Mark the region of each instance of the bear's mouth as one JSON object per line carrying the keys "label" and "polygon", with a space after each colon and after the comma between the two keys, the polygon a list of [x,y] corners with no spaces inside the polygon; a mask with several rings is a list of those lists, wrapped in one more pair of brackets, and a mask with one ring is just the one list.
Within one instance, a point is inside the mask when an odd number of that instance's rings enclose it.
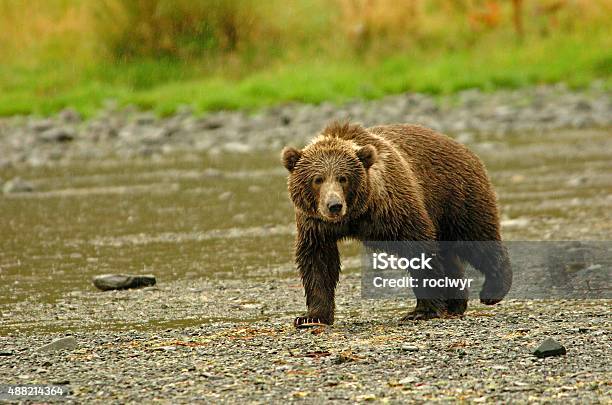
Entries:
{"label": "bear's mouth", "polygon": [[331,222],[339,222],[342,220],[343,216],[344,215],[338,214],[331,214],[327,215],[323,215],[323,218],[328,221]]}
{"label": "bear's mouth", "polygon": [[329,222],[335,222],[333,223],[339,222],[343,220],[346,214],[346,210],[344,207],[342,210],[336,213],[330,212],[326,210],[321,210],[320,215],[323,219]]}

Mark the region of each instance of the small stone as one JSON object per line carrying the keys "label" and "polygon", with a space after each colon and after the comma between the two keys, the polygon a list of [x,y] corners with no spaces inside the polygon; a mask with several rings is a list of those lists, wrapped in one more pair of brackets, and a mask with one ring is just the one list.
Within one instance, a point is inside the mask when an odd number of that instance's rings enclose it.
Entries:
{"label": "small stone", "polygon": [[3,189],[4,194],[14,193],[31,192],[35,189],[29,182],[23,180],[19,177],[15,177],[4,184]]}
{"label": "small stone", "polygon": [[232,219],[235,222],[242,223],[246,222],[247,217],[246,214],[242,213],[240,213],[235,215],[234,215]]}
{"label": "small stone", "polygon": [[593,109],[592,104],[585,100],[580,100],[582,101],[577,102],[575,106],[575,109],[578,111],[583,112],[590,111]]}
{"label": "small stone", "polygon": [[75,110],[71,108],[66,108],[61,111],[58,114],[59,119],[67,123],[76,123],[81,122],[82,118],[78,111]]}
{"label": "small stone", "polygon": [[419,348],[417,346],[411,345],[403,345],[401,349],[406,352],[414,352],[419,351]]}
{"label": "small stone", "polygon": [[404,378],[400,380],[399,379],[399,384],[403,385],[407,385],[415,383],[419,381],[419,378],[415,376],[408,376]]}
{"label": "small stone", "polygon": [[221,201],[226,201],[230,199],[233,195],[234,194],[230,191],[228,191],[221,193],[218,197],[218,199]]}
{"label": "small stone", "polygon": [[502,220],[501,222],[501,226],[504,227],[511,227],[522,228],[527,227],[530,223],[531,221],[527,218],[521,217],[523,218],[518,218]]}
{"label": "small stone", "polygon": [[53,352],[61,350],[74,350],[77,346],[77,341],[74,337],[70,336],[58,339],[57,339],[48,344],[36,349],[36,352]]}
{"label": "small stone", "polygon": [[344,363],[356,361],[356,357],[352,352],[351,350],[347,350],[338,354],[338,356],[334,359],[334,363],[337,364],[342,364]]}
{"label": "small stone", "polygon": [[154,348],[155,351],[173,351],[177,349],[176,346],[162,346]]}
{"label": "small stone", "polygon": [[54,123],[52,120],[48,119],[41,119],[43,120],[38,120],[32,121],[29,125],[30,129],[36,132],[42,132],[47,130],[53,127]]}
{"label": "small stone", "polygon": [[45,142],[68,142],[73,140],[75,136],[74,131],[68,128],[63,128],[51,128],[42,132],[40,135],[40,139]]}
{"label": "small stone", "polygon": [[248,144],[240,142],[228,142],[223,145],[224,152],[225,151],[231,153],[248,153],[252,151],[252,146]]}
{"label": "small stone", "polygon": [[6,357],[14,355],[14,353],[10,351],[0,351],[0,357]]}
{"label": "small stone", "polygon": [[115,274],[105,274],[94,277],[93,284],[99,289],[104,291],[111,290],[116,290],[136,288],[152,286],[156,284],[156,280],[155,276],[150,274],[146,275],[137,275]]}
{"label": "small stone", "polygon": [[151,113],[143,113],[138,115],[135,119],[136,124],[143,126],[147,125],[151,125],[155,123],[156,117]]}
{"label": "small stone", "polygon": [[223,125],[223,121],[220,119],[212,118],[209,118],[202,120],[200,124],[201,128],[211,130],[221,128]]}
{"label": "small stone", "polygon": [[578,176],[580,177],[575,177],[570,179],[566,181],[567,186],[574,187],[578,187],[578,186],[586,184],[588,181],[587,177],[583,176]]}
{"label": "small stone", "polygon": [[547,338],[537,347],[533,353],[537,357],[542,358],[554,356],[565,355],[566,353],[566,348],[553,339],[551,338]]}

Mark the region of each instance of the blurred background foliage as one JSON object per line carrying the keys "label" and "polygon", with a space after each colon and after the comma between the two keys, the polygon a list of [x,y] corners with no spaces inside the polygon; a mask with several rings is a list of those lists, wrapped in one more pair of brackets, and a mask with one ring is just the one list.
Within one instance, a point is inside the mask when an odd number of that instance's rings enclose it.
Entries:
{"label": "blurred background foliage", "polygon": [[612,67],[612,0],[224,0],[0,0],[0,115],[36,112],[47,114],[69,105],[90,115],[108,99],[153,109],[166,114],[187,103],[201,111],[222,108],[249,108],[289,101],[319,102],[324,100],[341,101],[355,97],[372,98],[403,91],[447,93],[469,88],[492,89],[562,81],[579,88],[597,79],[609,86]]}

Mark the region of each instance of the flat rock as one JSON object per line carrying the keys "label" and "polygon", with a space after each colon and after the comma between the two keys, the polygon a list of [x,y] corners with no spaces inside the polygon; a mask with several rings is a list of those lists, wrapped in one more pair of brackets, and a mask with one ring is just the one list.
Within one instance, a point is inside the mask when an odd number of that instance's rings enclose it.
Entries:
{"label": "flat rock", "polygon": [[40,139],[45,142],[69,142],[75,139],[75,134],[73,130],[68,128],[59,128],[51,128],[42,132],[40,135]]}
{"label": "flat rock", "polygon": [[542,358],[554,356],[565,355],[566,353],[566,348],[553,339],[551,338],[547,338],[537,347],[533,353],[536,356]]}
{"label": "flat rock", "polygon": [[52,352],[62,350],[74,350],[77,346],[77,342],[75,338],[71,336],[63,338],[57,339],[48,344],[38,348],[35,352]]}
{"label": "flat rock", "polygon": [[409,385],[415,383],[419,381],[419,378],[415,376],[407,376],[399,381],[399,384],[405,385]]}
{"label": "flat rock", "polygon": [[156,280],[155,276],[150,274],[144,275],[109,274],[103,274],[93,278],[93,282],[94,286],[103,291],[112,290],[116,290],[136,288],[147,287],[152,286],[156,284]]}
{"label": "flat rock", "polygon": [[25,181],[19,177],[16,177],[6,182],[3,186],[2,189],[5,194],[14,193],[26,192],[30,192],[34,190],[34,188],[29,182]]}

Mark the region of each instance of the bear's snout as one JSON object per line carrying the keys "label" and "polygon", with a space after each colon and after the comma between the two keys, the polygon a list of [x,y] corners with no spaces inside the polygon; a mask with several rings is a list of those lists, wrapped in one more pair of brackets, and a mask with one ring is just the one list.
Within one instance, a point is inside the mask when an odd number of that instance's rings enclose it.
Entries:
{"label": "bear's snout", "polygon": [[344,200],[344,192],[341,186],[336,182],[331,181],[325,183],[321,189],[321,201],[319,210],[321,215],[325,218],[332,221],[336,221],[343,217],[346,213],[346,204]]}

